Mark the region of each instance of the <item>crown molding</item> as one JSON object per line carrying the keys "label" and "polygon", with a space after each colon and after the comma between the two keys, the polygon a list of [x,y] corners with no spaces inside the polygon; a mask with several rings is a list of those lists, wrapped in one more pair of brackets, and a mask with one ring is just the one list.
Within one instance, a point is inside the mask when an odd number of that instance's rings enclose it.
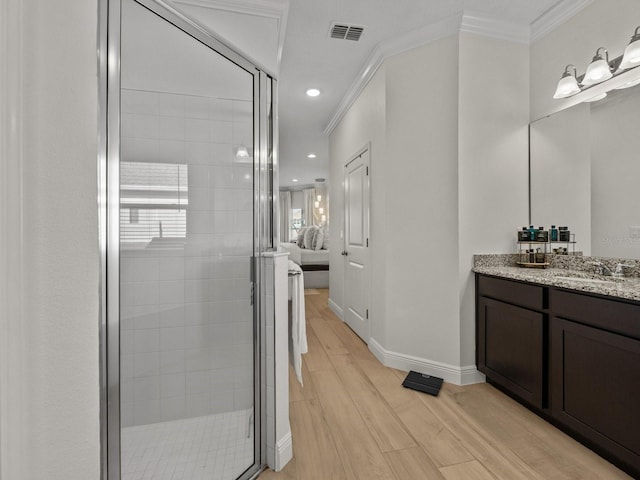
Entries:
{"label": "crown molding", "polygon": [[575,15],[594,1],[592,0],[564,0],[559,3],[545,12],[531,24],[531,44],[540,39],[555,29]]}
{"label": "crown molding", "polygon": [[328,136],[333,131],[373,77],[383,62],[387,58],[451,35],[459,33],[462,20],[462,14],[456,14],[424,27],[410,31],[403,35],[381,43],[373,51],[343,97],[332,117],[322,133]]}
{"label": "crown molding", "polygon": [[465,11],[462,17],[462,22],[460,31],[497,39],[529,45],[531,36],[531,29],[529,25],[510,22],[498,19],[490,18],[476,12]]}

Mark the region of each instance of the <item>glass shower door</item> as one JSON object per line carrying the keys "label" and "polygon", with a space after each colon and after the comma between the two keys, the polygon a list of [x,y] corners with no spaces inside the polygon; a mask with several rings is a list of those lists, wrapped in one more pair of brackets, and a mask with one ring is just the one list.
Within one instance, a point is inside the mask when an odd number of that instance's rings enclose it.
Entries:
{"label": "glass shower door", "polygon": [[178,16],[147,1],[123,0],[121,16],[121,149],[119,169],[120,189],[120,474],[122,479],[211,479],[230,480],[249,476],[259,464],[259,423],[256,419],[257,380],[252,262],[254,255],[254,95],[257,71],[219,52]]}

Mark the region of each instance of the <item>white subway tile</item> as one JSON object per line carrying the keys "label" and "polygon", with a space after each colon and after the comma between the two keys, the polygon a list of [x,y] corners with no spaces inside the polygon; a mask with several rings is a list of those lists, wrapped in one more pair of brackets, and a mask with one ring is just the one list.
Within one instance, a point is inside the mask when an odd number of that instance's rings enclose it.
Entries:
{"label": "white subway tile", "polygon": [[211,413],[219,413],[226,412],[234,410],[234,395],[233,391],[216,391],[211,394]]}
{"label": "white subway tile", "polygon": [[160,399],[160,376],[149,376],[145,377],[136,378],[133,383],[134,393],[134,403],[139,404],[146,402],[151,403]]}
{"label": "white subway tile", "polygon": [[209,118],[215,120],[233,121],[233,100],[213,98],[209,100]]}
{"label": "white subway tile", "polygon": [[189,395],[201,393],[207,393],[211,391],[211,380],[210,373],[207,369],[202,371],[186,373],[186,394]]}
{"label": "white subway tile", "polygon": [[215,324],[210,326],[211,330],[211,344],[213,348],[230,345],[233,345],[235,342],[235,323],[223,323],[219,324]]}
{"label": "white subway tile", "polygon": [[189,118],[208,119],[209,117],[209,99],[206,97],[185,95],[184,98],[185,113],[185,117]]}
{"label": "white subway tile", "polygon": [[210,210],[215,211],[232,211],[234,208],[234,190],[226,188],[215,188],[210,190]]}
{"label": "white subway tile", "polygon": [[184,325],[185,319],[185,314],[184,305],[179,304],[177,305],[163,305],[159,310],[160,327],[176,327]]}
{"label": "white subway tile", "polygon": [[184,143],[185,160],[191,168],[192,165],[207,165],[211,162],[212,156],[211,144],[207,142],[199,142],[192,141]]}
{"label": "white subway tile", "polygon": [[[231,166],[233,162],[237,160],[236,153],[238,147],[230,143],[213,143],[211,146],[211,161],[214,165],[227,166]],[[252,155],[250,146],[245,145],[247,148],[250,155]],[[246,159],[247,162],[251,163],[251,159]]]}
{"label": "white subway tile", "polygon": [[181,164],[186,163],[185,156],[185,144],[183,140],[174,139],[170,139],[166,137],[162,137],[158,142],[158,154],[152,158],[159,163]]}
{"label": "white subway tile", "polygon": [[192,372],[208,370],[210,369],[211,361],[211,351],[208,349],[194,349],[190,350],[185,350],[186,373]]}
{"label": "white subway tile", "polygon": [[186,141],[204,142],[210,142],[210,134],[209,121],[205,120],[189,118],[185,120],[185,137],[184,137]]}
{"label": "white subway tile", "polygon": [[[231,144],[233,137],[233,131],[232,122],[221,121],[215,120],[210,121],[211,135],[211,140],[213,143],[226,144]],[[251,143],[252,138],[248,138],[244,140],[244,144]]]}
{"label": "white subway tile", "polygon": [[183,95],[165,93],[161,93],[158,95],[159,99],[159,114],[163,116],[169,116],[184,117],[185,111],[185,103]]}
{"label": "white subway tile", "polygon": [[235,211],[253,212],[253,191],[250,189],[237,189],[233,191],[234,199],[234,203],[233,201]]}
{"label": "white subway tile", "polygon": [[[181,419],[186,417],[186,399],[185,395],[180,395],[182,396],[178,396],[167,398],[161,398],[161,407],[162,421],[168,421]],[[160,468],[160,463],[156,465]]]}
{"label": "white subway tile", "polygon": [[211,233],[210,215],[208,211],[196,211],[189,209],[187,212],[186,226],[188,234],[207,234]]}
{"label": "white subway tile", "polygon": [[160,116],[158,122],[158,139],[180,141],[184,141],[188,134],[186,130],[188,127],[187,123],[184,118],[169,116]]}
{"label": "white subway tile", "polygon": [[210,263],[207,257],[185,257],[185,279],[191,280],[196,279],[210,279]]}
{"label": "white subway tile", "polygon": [[185,277],[185,257],[165,257],[160,259],[159,264],[159,280],[163,281],[174,280],[183,280]]}
{"label": "white subway tile", "polygon": [[171,327],[169,328],[160,328],[160,334],[159,334],[161,350],[163,351],[174,350],[183,350],[185,347],[184,331],[184,327]]}
{"label": "white subway tile", "polygon": [[173,373],[169,374],[165,374],[161,376],[161,397],[165,398],[178,396],[185,395],[186,381],[186,377],[185,373]]}
{"label": "white subway tile", "polygon": [[186,371],[185,354],[185,350],[162,350],[160,353],[160,374],[183,373]]}
{"label": "white subway tile", "polygon": [[185,285],[184,280],[175,280],[171,281],[165,281],[159,282],[159,305],[172,304],[184,303],[185,292],[184,294]]}
{"label": "white subway tile", "polygon": [[206,165],[189,165],[188,172],[188,185],[189,189],[194,188],[200,187],[209,188],[209,181],[210,167]]}
{"label": "white subway tile", "polygon": [[210,347],[209,329],[209,325],[191,325],[185,327],[185,348],[188,350],[193,350],[197,349],[206,350]]}
{"label": "white subway tile", "polygon": [[159,105],[158,94],[155,92],[151,92],[138,90],[122,89],[121,90],[121,113],[134,113],[152,115],[158,115]]}
{"label": "white subway tile", "polygon": [[144,330],[134,330],[134,353],[146,353],[159,351],[160,347],[160,338],[158,329],[148,329]]}
{"label": "white subway tile", "polygon": [[234,165],[233,170],[234,183],[233,184],[234,187],[238,188],[253,189],[253,168],[248,165]]}
{"label": "white subway tile", "polygon": [[143,162],[158,158],[160,151],[160,142],[158,139],[148,138],[144,138],[122,137],[121,144],[121,158],[123,162]]}
{"label": "white subway tile", "polygon": [[230,322],[234,320],[234,302],[230,301],[223,301],[221,302],[214,302],[212,305],[212,323],[223,323]]}
{"label": "white subway tile", "polygon": [[212,233],[219,234],[231,233],[235,231],[234,226],[234,213],[227,211],[215,211],[210,213],[211,221],[211,229]]}
{"label": "white subway tile", "polygon": [[135,402],[134,407],[134,419],[135,425],[142,425],[160,422],[162,420],[161,416],[160,397],[150,401]]}
{"label": "white subway tile", "polygon": [[210,190],[207,188],[197,187],[189,190],[189,210],[194,211],[208,211],[210,207],[210,203],[209,196]]}
{"label": "white subway tile", "polygon": [[224,166],[216,165],[211,167],[210,168],[210,177],[211,179],[210,184],[212,188],[233,188],[234,184],[233,180],[234,178],[234,167],[228,166]]}
{"label": "white subway tile", "polygon": [[232,368],[227,368],[225,369],[215,369],[209,371],[211,381],[211,387],[213,391],[220,390],[232,390],[234,385],[234,372]]}
{"label": "white subway tile", "polygon": [[134,358],[133,354],[121,352],[120,361],[120,375],[121,379],[132,379],[134,375]]}
{"label": "white subway tile", "polygon": [[[247,409],[253,406],[254,400],[253,388],[234,389],[234,402],[233,409]],[[270,431],[275,431],[273,430],[267,430]]]}
{"label": "white subway tile", "polygon": [[134,356],[134,378],[152,376],[156,376],[160,374],[160,352],[151,352],[147,353],[136,353]]}
{"label": "white subway tile", "polygon": [[199,393],[199,394],[186,395],[186,413],[188,417],[202,416],[207,415],[211,413],[211,397],[209,393]]}

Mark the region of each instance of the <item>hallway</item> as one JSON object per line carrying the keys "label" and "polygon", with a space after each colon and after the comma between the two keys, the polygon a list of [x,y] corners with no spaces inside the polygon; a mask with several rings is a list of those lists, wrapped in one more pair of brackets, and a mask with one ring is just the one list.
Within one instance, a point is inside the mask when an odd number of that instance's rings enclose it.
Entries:
{"label": "hallway", "polygon": [[484,384],[461,387],[445,383],[438,398],[403,388],[401,383],[406,373],[382,366],[365,345],[327,306],[328,290],[306,290],[307,330],[310,353],[303,356],[303,389],[290,374],[290,413],[295,458],[279,474],[268,470],[259,476],[260,480],[298,480],[383,479],[387,480],[430,479],[460,480],[467,479],[544,480],[629,479],[627,475],[491,386]]}

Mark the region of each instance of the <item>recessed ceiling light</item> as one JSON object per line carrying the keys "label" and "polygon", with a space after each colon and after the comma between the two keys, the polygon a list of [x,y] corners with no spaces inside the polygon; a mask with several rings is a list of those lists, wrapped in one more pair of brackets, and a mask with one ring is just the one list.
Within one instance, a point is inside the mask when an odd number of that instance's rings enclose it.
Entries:
{"label": "recessed ceiling light", "polygon": [[296,182],[300,181],[296,178],[292,179],[292,182]]}
{"label": "recessed ceiling light", "polygon": [[320,91],[319,90],[315,88],[311,88],[306,91],[306,94],[311,97],[316,97],[320,95]]}
{"label": "recessed ceiling light", "polygon": [[317,157],[316,154],[312,153],[311,153],[307,155],[308,158],[313,159]]}

